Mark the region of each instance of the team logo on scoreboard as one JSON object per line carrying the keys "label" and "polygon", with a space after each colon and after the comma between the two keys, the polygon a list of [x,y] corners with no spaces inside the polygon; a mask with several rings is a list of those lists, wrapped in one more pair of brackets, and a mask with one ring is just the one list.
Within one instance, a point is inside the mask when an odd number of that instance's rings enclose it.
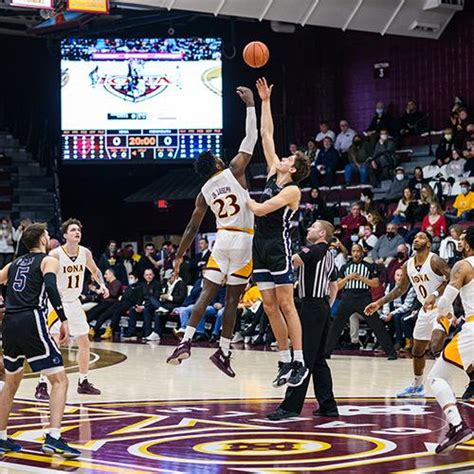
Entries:
{"label": "team logo on scoreboard", "polygon": [[[73,461],[64,461],[60,468],[75,468],[77,474],[94,471],[108,473],[119,472],[155,472],[158,465],[161,472],[205,472],[211,474],[242,472],[252,473],[273,472],[336,472],[344,474],[371,470],[378,474],[398,472],[454,472],[456,467],[470,473],[474,465],[474,441],[467,442],[445,456],[435,455],[434,448],[447,427],[440,409],[433,400],[368,399],[339,399],[339,419],[312,415],[314,405],[308,401],[302,414],[298,417],[277,421],[269,421],[264,416],[278,406],[277,400],[224,400],[162,401],[146,400],[70,403],[66,408],[62,430],[66,439],[83,452],[83,457]],[[40,445],[43,440],[44,420],[48,413],[48,403],[16,399],[8,433],[26,448],[21,453],[8,453],[2,461],[16,464],[21,471],[21,465],[50,467],[52,457],[41,454]],[[461,408],[467,423],[472,423],[471,405]]]}
{"label": "team logo on scoreboard", "polygon": [[164,76],[147,76],[137,77],[121,75],[108,76],[103,77],[102,82],[105,90],[117,97],[135,103],[147,100],[163,92],[170,84],[170,80]]}

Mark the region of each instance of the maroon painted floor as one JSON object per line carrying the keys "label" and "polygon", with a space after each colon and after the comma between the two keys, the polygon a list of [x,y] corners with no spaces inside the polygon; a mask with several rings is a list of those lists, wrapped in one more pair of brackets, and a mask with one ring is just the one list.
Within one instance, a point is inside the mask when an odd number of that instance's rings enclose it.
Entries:
{"label": "maroon painted floor", "polygon": [[[340,418],[332,419],[312,416],[313,402],[309,401],[300,418],[271,423],[263,416],[277,406],[277,400],[225,400],[107,402],[68,405],[64,436],[69,441],[80,445],[84,455],[78,460],[65,461],[43,455],[40,450],[41,427],[47,415],[47,406],[26,400],[16,402],[9,432],[24,445],[24,452],[5,456],[0,463],[0,473],[16,467],[18,472],[31,471],[31,467],[81,473],[110,472],[130,473],[169,472],[213,473],[234,472],[309,472],[316,471],[354,473],[474,472],[474,441],[460,447],[444,457],[433,454],[434,445],[446,429],[446,421],[434,400],[358,399],[339,399]],[[460,409],[469,425],[474,426],[474,404],[463,404]]]}

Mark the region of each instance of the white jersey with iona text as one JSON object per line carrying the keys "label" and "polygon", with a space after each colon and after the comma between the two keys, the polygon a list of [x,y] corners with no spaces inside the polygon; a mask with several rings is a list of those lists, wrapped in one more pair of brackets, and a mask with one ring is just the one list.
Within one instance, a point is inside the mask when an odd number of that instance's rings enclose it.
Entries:
{"label": "white jersey with iona text", "polygon": [[[474,315],[474,278],[469,283],[461,288],[460,293],[461,300],[464,310],[466,318]],[[469,263],[474,271],[474,256],[465,258],[465,261]]]}
{"label": "white jersey with iona text", "polygon": [[212,210],[216,217],[216,223],[217,229],[240,230],[247,230],[253,232],[254,224],[254,215],[247,206],[246,204],[250,197],[248,191],[242,187],[230,169],[226,169],[212,177],[202,186],[201,192],[208,205]]}
{"label": "white jersey with iona text", "polygon": [[86,249],[80,245],[77,257],[70,257],[65,251],[64,247],[60,247],[57,251],[59,256],[59,262],[60,268],[57,277],[57,282],[58,288],[62,301],[67,303],[72,302],[78,299],[83,289],[85,269],[86,269]]}
{"label": "white jersey with iona text", "polygon": [[424,304],[427,297],[434,293],[445,280],[444,276],[439,275],[434,272],[432,268],[431,261],[435,254],[430,252],[424,263],[418,271],[415,265],[415,257],[410,258],[407,263],[407,270],[408,276],[416,292],[418,300],[422,304]]}

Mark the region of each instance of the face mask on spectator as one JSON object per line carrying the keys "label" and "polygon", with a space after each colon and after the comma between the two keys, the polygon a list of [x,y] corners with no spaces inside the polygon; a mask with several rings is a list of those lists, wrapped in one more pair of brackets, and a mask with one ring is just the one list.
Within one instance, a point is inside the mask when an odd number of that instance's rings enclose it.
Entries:
{"label": "face mask on spectator", "polygon": [[337,249],[335,248],[330,248],[329,252],[330,250],[330,253],[334,256],[332,257],[336,257],[338,253]]}
{"label": "face mask on spectator", "polygon": [[391,231],[388,231],[386,234],[388,238],[393,238],[395,236],[395,232]]}
{"label": "face mask on spectator", "polygon": [[464,186],[462,187],[461,188],[461,192],[463,195],[467,195],[469,191],[469,188]]}
{"label": "face mask on spectator", "polygon": [[376,112],[378,115],[382,115],[384,111],[384,109],[382,108],[376,108]]}
{"label": "face mask on spectator", "polygon": [[365,202],[367,198],[365,197],[367,196],[361,195],[360,197],[360,201],[363,202]]}
{"label": "face mask on spectator", "polygon": [[355,235],[351,235],[351,241],[354,242],[354,243],[359,241],[359,236],[354,234]]}
{"label": "face mask on spectator", "polygon": [[403,252],[397,252],[397,258],[401,260],[405,258],[405,253]]}
{"label": "face mask on spectator", "polygon": [[396,177],[397,180],[402,181],[404,179],[405,175],[402,173],[397,173],[395,177]]}
{"label": "face mask on spectator", "polygon": [[134,278],[136,277],[130,276],[128,279],[129,286],[130,285],[132,285],[136,283],[138,281]]}
{"label": "face mask on spectator", "polygon": [[446,140],[450,141],[452,138],[452,134],[445,134],[444,136]]}

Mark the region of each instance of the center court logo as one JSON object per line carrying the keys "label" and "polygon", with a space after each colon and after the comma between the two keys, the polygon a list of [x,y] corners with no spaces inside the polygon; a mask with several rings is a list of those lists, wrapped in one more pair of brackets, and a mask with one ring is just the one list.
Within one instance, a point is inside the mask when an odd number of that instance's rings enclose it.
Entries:
{"label": "center court logo", "polygon": [[147,75],[140,77],[134,77],[117,75],[113,76],[104,76],[101,81],[106,91],[115,96],[128,101],[136,103],[147,100],[163,92],[170,84],[170,80],[164,76],[155,76]]}
{"label": "center court logo", "polygon": [[[273,422],[265,420],[265,414],[275,409],[278,403],[274,400],[229,400],[161,402],[157,401],[141,401],[71,404],[67,407],[63,432],[66,439],[83,452],[83,461],[76,461],[77,473],[92,469],[107,473],[119,467],[126,472],[152,472],[157,468],[183,472],[263,472],[267,471],[302,472],[320,471],[348,473],[365,466],[378,474],[421,468],[431,469],[444,463],[459,462],[474,467],[474,444],[467,444],[455,450],[447,460],[435,455],[432,451],[446,425],[441,412],[434,401],[367,399],[341,399],[339,403],[341,417],[337,418],[312,417],[310,401],[300,417]],[[32,462],[31,451],[37,452],[42,439],[42,419],[48,406],[34,402],[16,402],[10,433],[19,441],[31,443],[28,452],[14,454],[16,461],[26,464]],[[463,407],[465,419],[472,424],[474,420],[469,409]],[[35,454],[35,464],[43,455]],[[50,463],[50,458],[46,455],[44,463]]]}

